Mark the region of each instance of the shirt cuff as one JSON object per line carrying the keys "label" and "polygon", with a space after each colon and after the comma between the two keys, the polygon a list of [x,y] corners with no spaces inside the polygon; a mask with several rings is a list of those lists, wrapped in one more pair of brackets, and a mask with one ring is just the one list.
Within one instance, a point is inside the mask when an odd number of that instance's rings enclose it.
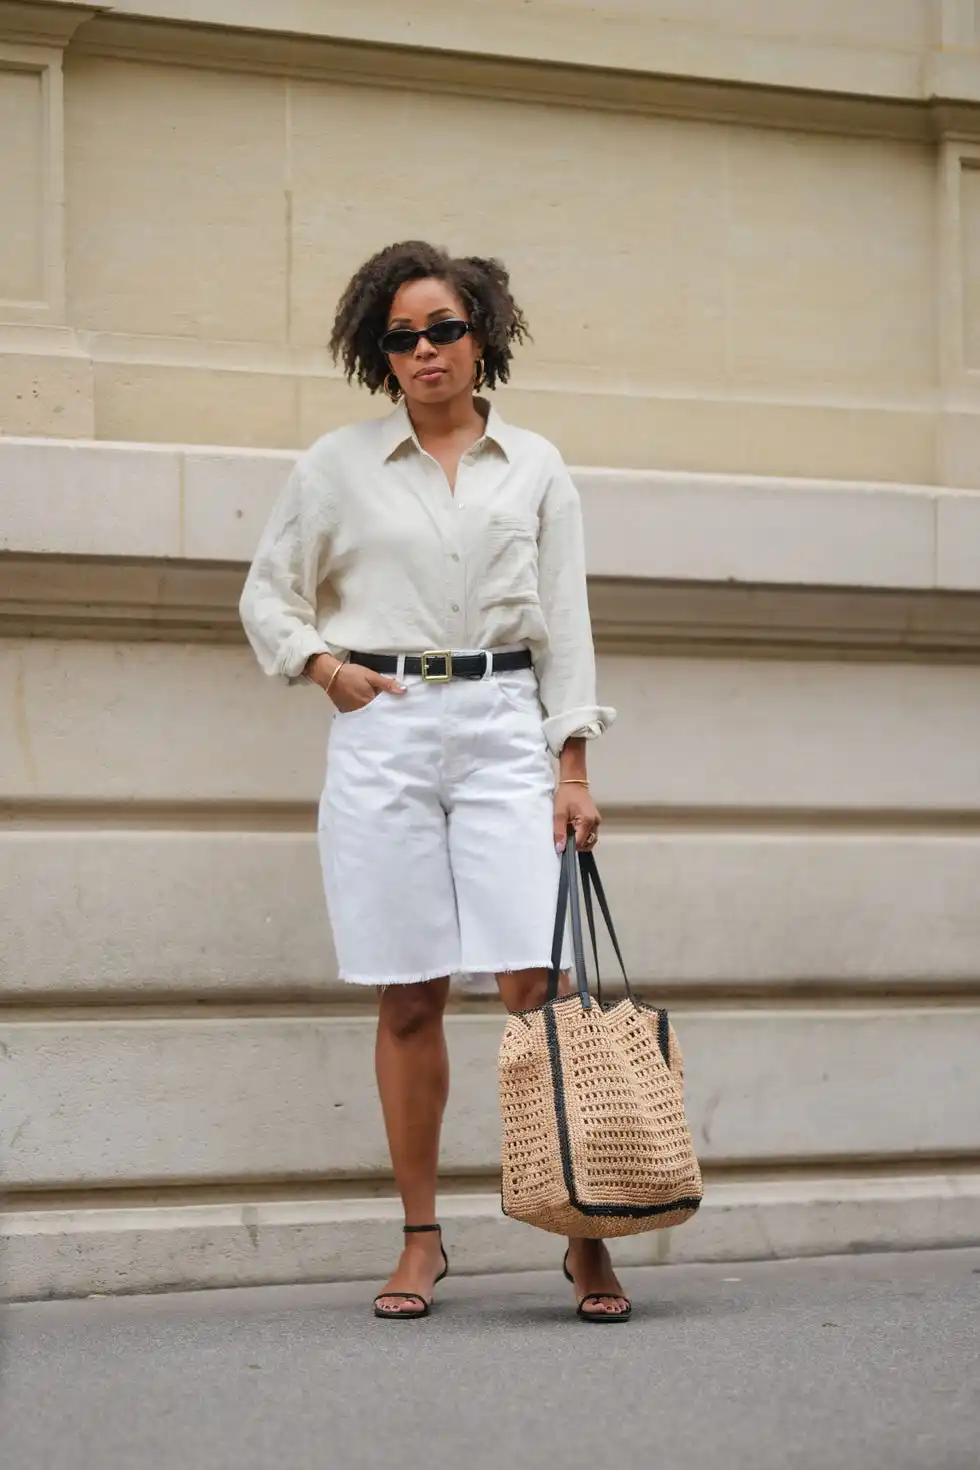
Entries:
{"label": "shirt cuff", "polygon": [[308,660],[314,655],[331,652],[329,648],[315,628],[303,627],[295,632],[287,641],[281,650],[277,662],[276,672],[290,684],[298,683]]}
{"label": "shirt cuff", "polygon": [[546,719],[543,726],[547,744],[553,755],[558,756],[569,738],[593,739],[598,737],[613,724],[616,718],[616,710],[610,707],[591,706],[573,709]]}

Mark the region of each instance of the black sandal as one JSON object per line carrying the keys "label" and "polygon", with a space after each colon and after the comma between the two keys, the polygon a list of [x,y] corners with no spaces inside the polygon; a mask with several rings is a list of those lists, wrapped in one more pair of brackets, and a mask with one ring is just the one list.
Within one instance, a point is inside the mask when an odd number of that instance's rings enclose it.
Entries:
{"label": "black sandal", "polygon": [[[586,1293],[577,1305],[576,1314],[581,1320],[591,1323],[624,1323],[630,1320],[632,1312],[632,1305],[628,1297],[621,1293],[609,1292]],[[619,1313],[586,1311],[586,1304],[604,1300],[624,1301],[627,1309]],[[568,1281],[574,1285],[574,1279],[568,1268],[569,1247],[566,1251],[563,1263],[563,1272]]]}
{"label": "black sandal", "polygon": [[[381,1292],[374,1300],[374,1313],[376,1317],[388,1320],[416,1320],[428,1316],[433,1303],[417,1293],[394,1290]],[[438,1232],[440,1236],[440,1246],[445,1267],[435,1279],[434,1286],[443,1280],[448,1273],[449,1265],[445,1249],[441,1242],[441,1226],[437,1224],[430,1225],[407,1225],[403,1227],[404,1234]],[[418,1303],[418,1309],[409,1311],[384,1309],[379,1306],[379,1302],[393,1298],[402,1301]]]}

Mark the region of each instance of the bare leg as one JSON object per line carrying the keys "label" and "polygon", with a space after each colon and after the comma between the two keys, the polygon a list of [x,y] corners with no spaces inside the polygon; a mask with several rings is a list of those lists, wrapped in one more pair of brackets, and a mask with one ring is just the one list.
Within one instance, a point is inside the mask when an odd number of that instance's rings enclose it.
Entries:
{"label": "bare leg", "polygon": [[[449,987],[448,978],[416,984],[385,987],[381,994],[376,1049],[376,1072],[394,1174],[404,1208],[406,1225],[422,1225],[435,1223],[437,1170],[441,1124],[448,1094],[449,1072],[443,1018]],[[443,1263],[439,1235],[435,1232],[407,1235],[399,1263],[385,1289],[417,1293],[428,1300]],[[381,1297],[378,1304],[386,1311],[417,1310],[417,1304]]]}
{"label": "bare leg", "polygon": [[[628,1300],[620,1295],[622,1288],[616,1277],[605,1243],[599,1239],[569,1238],[568,1270],[572,1274],[577,1301],[596,1293],[617,1293],[616,1297],[589,1303],[589,1313],[619,1315],[628,1309]],[[532,1009],[542,1004],[546,996],[548,971],[543,969],[531,969],[497,975],[500,997],[509,1011],[518,1011]],[[568,975],[562,975],[559,987],[559,994],[567,994],[571,991]]]}

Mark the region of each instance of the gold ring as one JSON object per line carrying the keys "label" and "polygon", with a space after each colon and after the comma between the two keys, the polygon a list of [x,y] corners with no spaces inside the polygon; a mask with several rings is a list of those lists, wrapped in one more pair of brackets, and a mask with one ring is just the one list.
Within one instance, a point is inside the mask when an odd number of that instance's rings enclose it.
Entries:
{"label": "gold ring", "polygon": [[587,840],[587,845],[594,845],[597,841],[597,835],[594,831],[589,833]]}

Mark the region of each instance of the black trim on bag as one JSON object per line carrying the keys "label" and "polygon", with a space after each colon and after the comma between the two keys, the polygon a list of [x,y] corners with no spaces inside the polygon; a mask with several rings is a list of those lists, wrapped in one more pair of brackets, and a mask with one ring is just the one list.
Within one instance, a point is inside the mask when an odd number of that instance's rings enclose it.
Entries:
{"label": "black trim on bag", "polygon": [[[685,1197],[669,1203],[646,1206],[587,1204],[580,1201],[577,1195],[572,1164],[562,1066],[553,1002],[547,1002],[543,1010],[551,1073],[563,1177],[570,1203],[578,1212],[586,1216],[603,1216],[633,1218],[644,1218],[686,1209],[697,1210],[702,1202],[701,1196]],[[658,1039],[666,1034],[667,1011],[659,1011]],[[665,1052],[663,1041],[659,1040],[666,1062],[669,1050],[669,1041]]]}
{"label": "black trim on bag", "polygon": [[670,1037],[668,1012],[664,1008],[657,1011],[658,1021],[658,1044],[665,1064],[670,1068]]}
{"label": "black trim on bag", "polygon": [[553,1087],[562,1171],[569,1198],[574,1203],[575,1189],[568,1134],[563,1073],[555,1019],[553,1010],[550,1004],[544,1011],[544,1019]]}

